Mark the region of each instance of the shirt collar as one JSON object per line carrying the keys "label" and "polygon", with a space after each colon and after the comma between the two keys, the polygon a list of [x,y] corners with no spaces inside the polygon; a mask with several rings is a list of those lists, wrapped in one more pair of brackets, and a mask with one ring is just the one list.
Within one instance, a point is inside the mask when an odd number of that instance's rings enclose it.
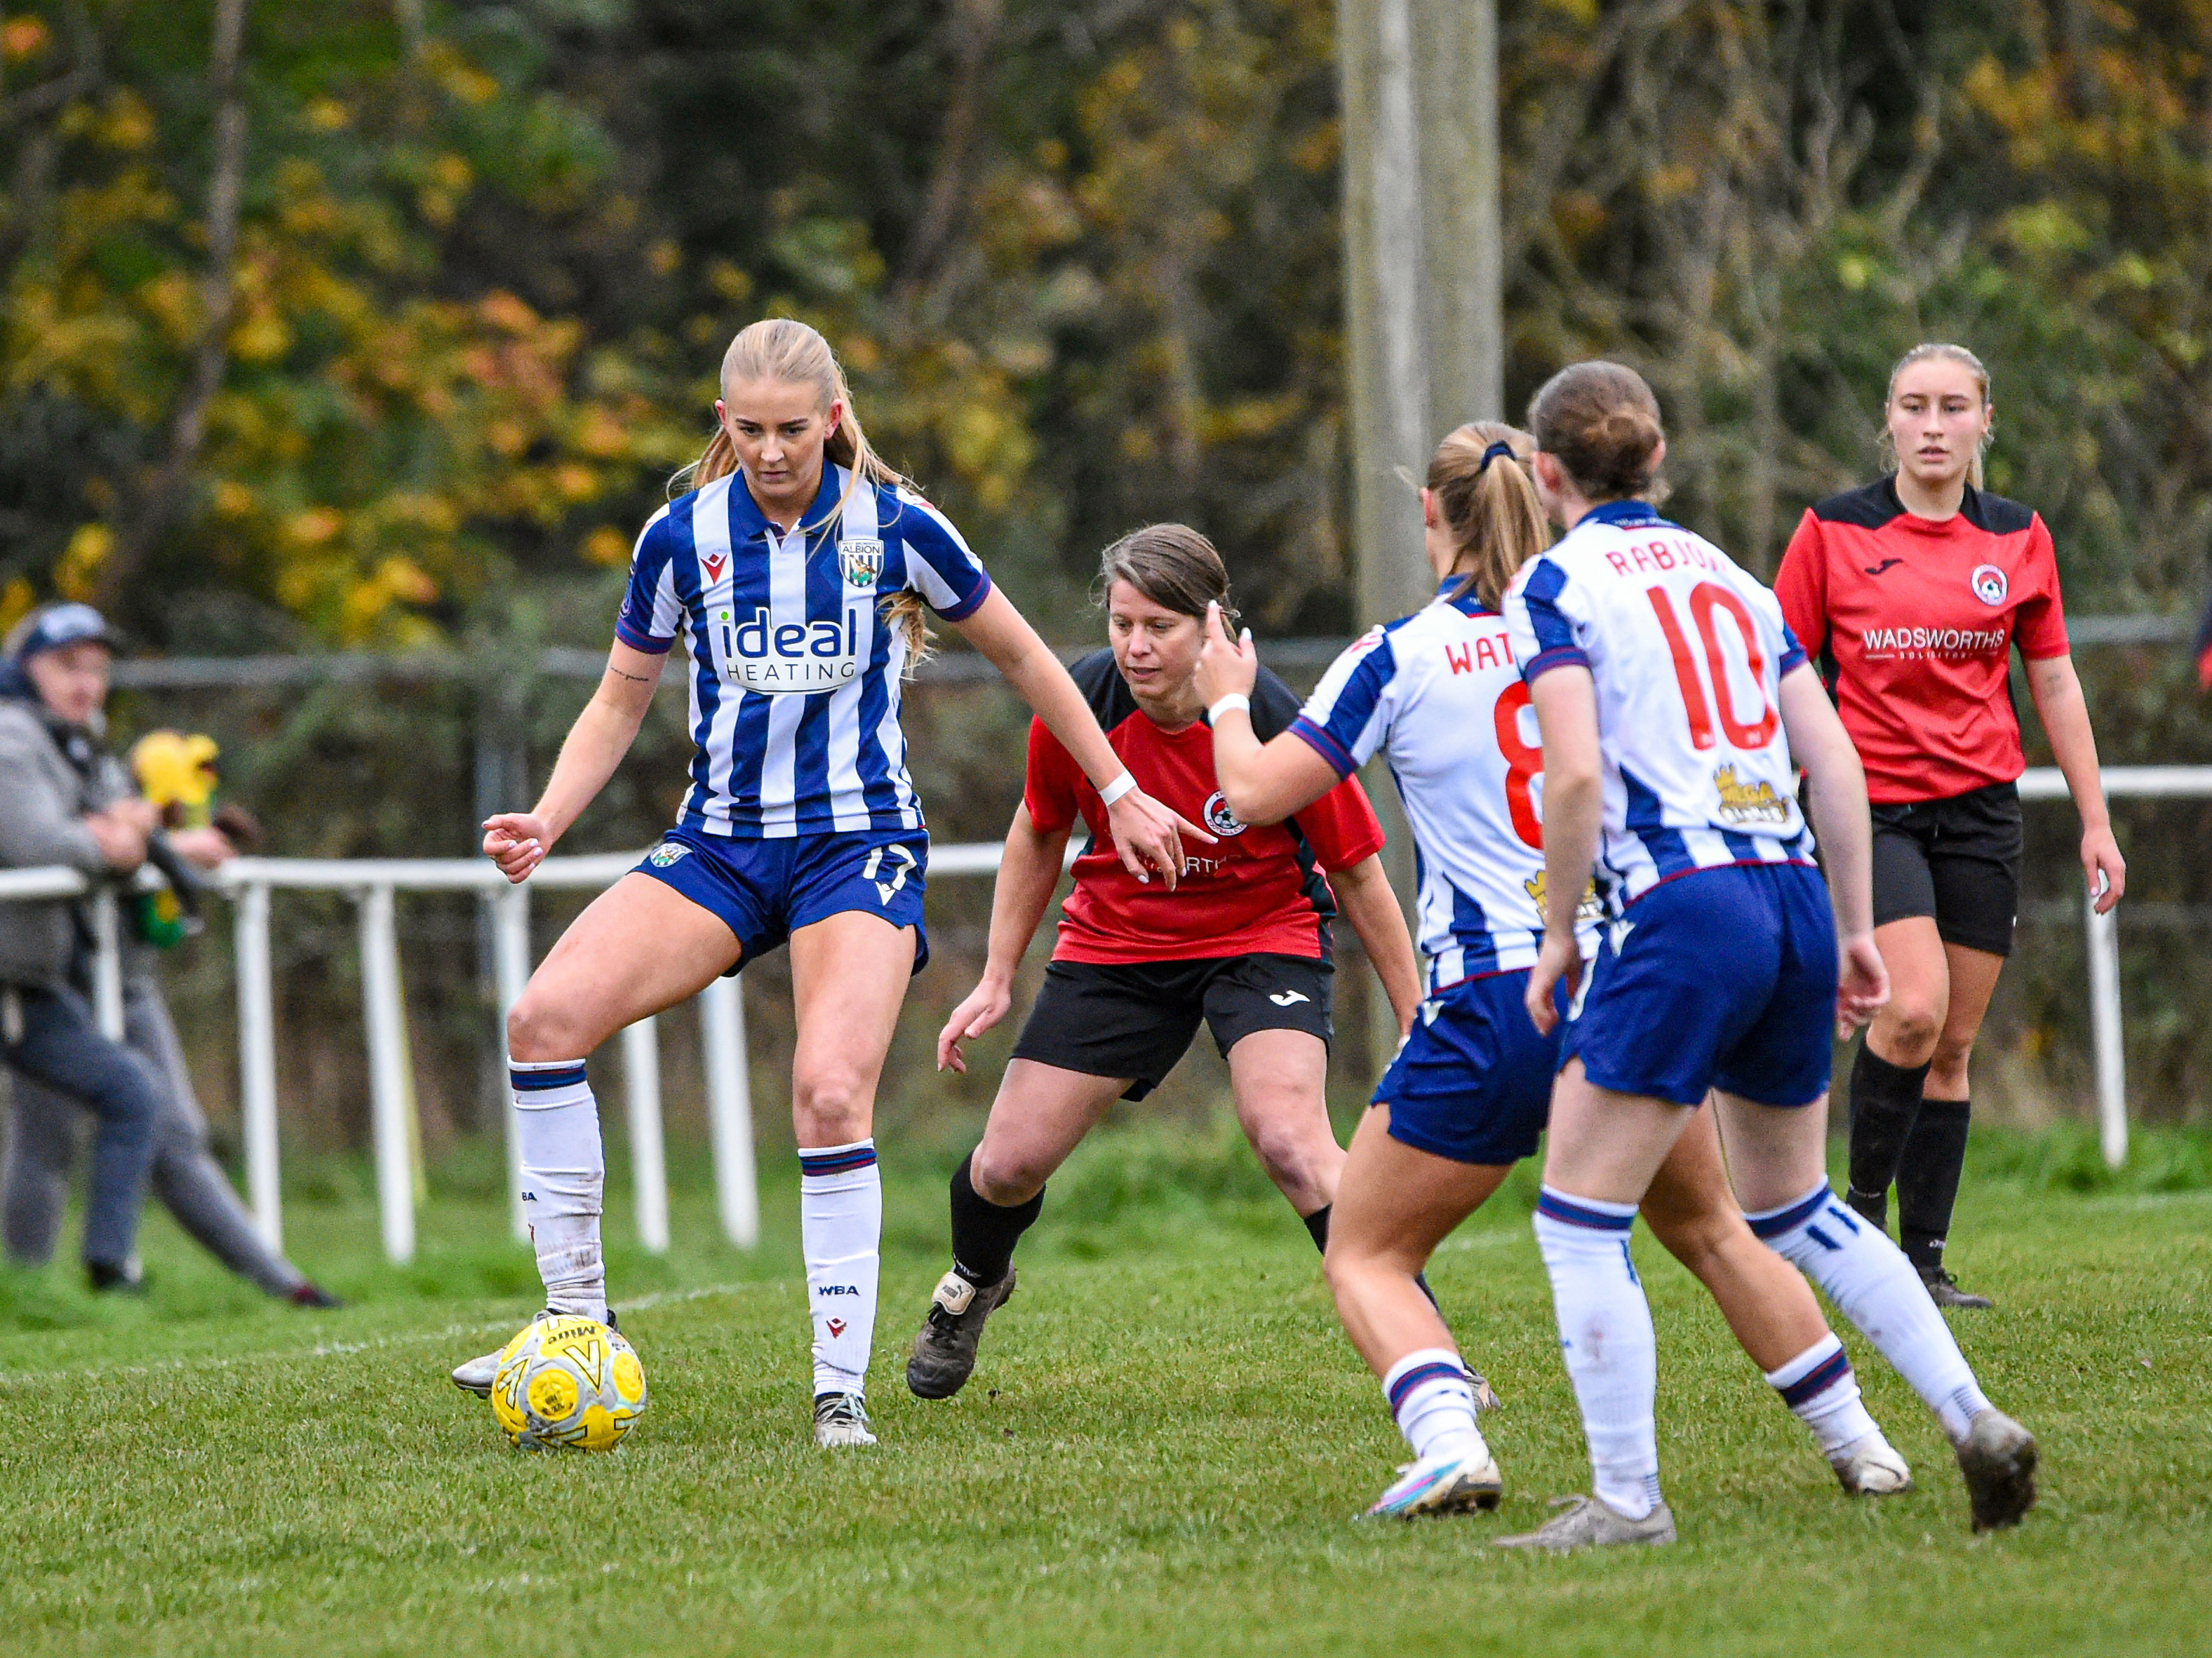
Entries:
{"label": "shirt collar", "polygon": [[[742,469],[728,476],[731,538],[733,544],[750,541],[774,529],[752,495]],[[825,459],[816,497],[802,516],[801,521],[811,532],[821,531],[835,515],[848,475],[842,468]]]}
{"label": "shirt collar", "polygon": [[1595,507],[1581,520],[1581,524],[1599,523],[1621,528],[1651,527],[1667,524],[1648,503],[1634,500],[1624,500],[1607,502]]}
{"label": "shirt collar", "polygon": [[1467,578],[1466,573],[1455,571],[1446,575],[1439,584],[1435,598],[1449,602],[1467,615],[1495,614],[1482,601],[1476,589],[1471,585],[1455,599],[1451,595]]}

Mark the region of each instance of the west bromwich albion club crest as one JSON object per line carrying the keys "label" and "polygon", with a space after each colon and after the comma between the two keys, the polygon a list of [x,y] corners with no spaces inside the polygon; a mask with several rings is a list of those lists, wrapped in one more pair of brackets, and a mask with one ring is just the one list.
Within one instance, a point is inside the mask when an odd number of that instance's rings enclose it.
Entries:
{"label": "west bromwich albion club crest", "polygon": [[879,539],[872,537],[854,537],[841,540],[838,544],[840,567],[845,583],[852,588],[864,590],[874,586],[882,574],[884,560],[884,543]]}

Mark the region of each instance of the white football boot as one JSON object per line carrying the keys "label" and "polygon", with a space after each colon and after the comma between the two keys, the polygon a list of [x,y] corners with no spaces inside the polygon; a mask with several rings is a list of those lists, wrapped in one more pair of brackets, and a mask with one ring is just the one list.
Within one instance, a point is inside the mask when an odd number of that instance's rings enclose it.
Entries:
{"label": "white football boot", "polygon": [[1904,1459],[1879,1431],[1863,1436],[1834,1455],[1830,1461],[1844,1491],[1849,1495],[1876,1497],[1903,1493],[1914,1489],[1910,1467]]}
{"label": "white football boot", "polygon": [[[501,1353],[504,1351],[506,1343],[500,1347],[455,1367],[449,1374],[451,1380],[457,1388],[480,1397],[488,1398],[493,1388]],[[604,1321],[608,1330],[618,1329],[617,1317],[611,1308]],[[549,1309],[540,1309],[529,1322],[535,1322],[553,1317],[554,1314]]]}
{"label": "white football boot", "polygon": [[1555,1553],[1565,1553],[1591,1546],[1671,1544],[1676,1540],[1676,1530],[1669,1508],[1662,1500],[1643,1519],[1632,1519],[1613,1509],[1601,1498],[1576,1496],[1555,1499],[1552,1506],[1564,1510],[1535,1532],[1494,1540],[1493,1547],[1539,1549]]}
{"label": "white football boot", "polygon": [[861,1394],[830,1393],[817,1396],[814,1401],[813,1424],[814,1442],[820,1448],[865,1447],[876,1444]]}
{"label": "white football boot", "polygon": [[1440,1454],[1400,1467],[1400,1476],[1361,1517],[1395,1517],[1405,1519],[1496,1509],[1502,1495],[1502,1478],[1498,1466],[1486,1443],[1478,1438],[1474,1447],[1465,1452]]}

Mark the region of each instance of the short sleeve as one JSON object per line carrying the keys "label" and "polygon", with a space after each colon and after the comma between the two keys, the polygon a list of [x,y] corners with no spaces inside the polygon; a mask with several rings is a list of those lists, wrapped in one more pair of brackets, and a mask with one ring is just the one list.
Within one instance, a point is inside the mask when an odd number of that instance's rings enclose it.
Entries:
{"label": "short sleeve", "polygon": [[672,558],[676,536],[665,507],[651,519],[635,543],[625,597],[616,620],[615,633],[619,642],[644,653],[660,655],[669,652],[683,617],[683,604],[673,586]]}
{"label": "short sleeve", "polygon": [[1370,759],[1387,735],[1396,706],[1397,665],[1389,635],[1379,625],[1354,642],[1333,663],[1288,728],[1320,754],[1341,777],[1347,777]]}
{"label": "short sleeve", "polygon": [[988,596],[992,584],[987,572],[951,523],[935,508],[908,491],[900,490],[897,498],[900,509],[896,523],[906,550],[906,582],[942,618],[956,623],[973,614]]}
{"label": "short sleeve", "polygon": [[1357,778],[1347,776],[1328,793],[1292,816],[1298,829],[1313,848],[1318,863],[1326,872],[1335,873],[1361,863],[1382,850],[1386,839],[1370,801]]}
{"label": "short sleeve", "polygon": [[1828,637],[1826,550],[1819,519],[1809,508],[1804,514],[1784,553],[1775,580],[1774,592],[1782,609],[1785,625],[1805,657],[1819,653]]}
{"label": "short sleeve", "polygon": [[1048,835],[1072,828],[1079,815],[1076,784],[1079,774],[1072,756],[1039,719],[1032,719],[1030,729],[1024,800],[1034,829]]}
{"label": "short sleeve", "polygon": [[1520,664],[1523,680],[1530,683],[1555,668],[1574,665],[1589,668],[1589,660],[1571,615],[1571,584],[1566,570],[1547,554],[1534,561],[1509,588],[1504,607],[1515,659]]}
{"label": "short sleeve", "polygon": [[2038,577],[2028,597],[2016,609],[2014,635],[2024,658],[2031,661],[2051,659],[2069,654],[2070,644],[2065,624],[2053,543],[2046,525],[2038,513],[2030,526],[2027,562]]}

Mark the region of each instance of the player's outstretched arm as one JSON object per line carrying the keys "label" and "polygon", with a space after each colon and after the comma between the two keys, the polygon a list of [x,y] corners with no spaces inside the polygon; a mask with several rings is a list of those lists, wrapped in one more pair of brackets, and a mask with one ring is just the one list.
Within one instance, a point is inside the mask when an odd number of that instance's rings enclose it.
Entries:
{"label": "player's outstretched arm", "polygon": [[1080,691],[1063,665],[1003,593],[994,587],[975,613],[951,624],[994,665],[1071,755],[1105,800],[1115,847],[1126,867],[1142,883],[1157,872],[1172,891],[1183,865],[1182,835],[1212,845],[1216,838],[1143,793],[1111,748]]}
{"label": "player's outstretched arm", "polygon": [[1389,881],[1379,853],[1328,877],[1343,914],[1348,919],[1389,998],[1402,1037],[1410,1032],[1422,998],[1421,973],[1404,915]]}
{"label": "player's outstretched arm", "polygon": [[1602,804],[1602,772],[1594,679],[1587,667],[1568,663],[1541,673],[1531,686],[1532,702],[1538,718],[1544,762],[1543,820],[1546,860],[1546,926],[1543,941],[1526,990],[1526,1005],[1538,1031],[1548,1035],[1559,1022],[1553,991],[1563,977],[1571,988],[1579,984],[1582,965],[1576,927],[1580,901],[1591,879],[1598,848]]}
{"label": "player's outstretched arm", "polygon": [[1013,976],[1034,935],[1059,881],[1069,829],[1045,832],[1036,828],[1026,804],[1016,809],[994,884],[987,961],[977,986],[951,1015],[937,1042],[937,1069],[966,1073],[962,1042],[987,1032],[1004,1017],[1011,1005]]}
{"label": "player's outstretched arm", "polygon": [[512,883],[524,881],[607,782],[633,743],[652,700],[665,657],[615,642],[599,686],[565,738],[547,787],[530,813],[499,813],[485,820],[483,847]]}
{"label": "player's outstretched arm", "polygon": [[1206,637],[1195,675],[1200,697],[1213,713],[1212,720],[1216,777],[1231,812],[1248,825],[1278,823],[1325,795],[1341,780],[1337,772],[1307,744],[1285,732],[1263,745],[1251,726],[1249,705],[1219,708],[1223,697],[1249,697],[1256,682],[1258,662],[1249,629],[1235,641],[1229,638],[1218,603],[1210,603],[1205,623]]}
{"label": "player's outstretched arm", "polygon": [[1779,685],[1780,708],[1791,755],[1808,776],[1810,809],[1836,915],[1841,963],[1837,1019],[1839,1036],[1867,1023],[1888,999],[1887,974],[1874,941],[1871,896],[1871,835],[1864,768],[1813,666],[1804,663],[1783,677]]}
{"label": "player's outstretched arm", "polygon": [[2077,674],[2069,655],[2027,662],[2027,677],[2031,695],[2049,739],[2055,761],[2065,779],[2083,827],[2079,854],[2099,914],[2108,913],[2124,893],[2127,867],[2113,835],[2103,790],[2095,739]]}

